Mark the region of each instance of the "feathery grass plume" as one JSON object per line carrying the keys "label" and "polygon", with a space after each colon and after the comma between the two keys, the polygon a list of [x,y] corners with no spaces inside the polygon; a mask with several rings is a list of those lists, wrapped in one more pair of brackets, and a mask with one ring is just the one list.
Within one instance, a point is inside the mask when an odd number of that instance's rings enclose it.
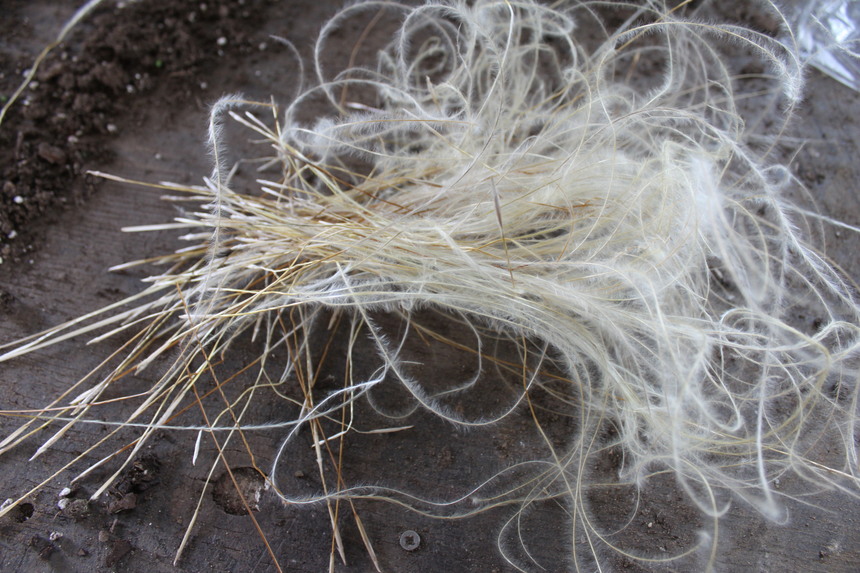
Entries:
{"label": "feathery grass plume", "polygon": [[[351,4],[323,27],[315,51],[316,84],[300,92],[281,115],[276,106],[227,96],[213,107],[210,137],[216,168],[204,187],[159,186],[199,206],[165,228],[184,228],[193,246],[153,260],[170,266],[140,294],[10,346],[2,361],[81,334],[133,332],[118,361],[88,387],[77,386],[0,443],[5,452],[51,422],[61,427],[38,451],[50,447],[71,425],[93,419],[90,410],[119,376],[170,355],[172,363],[123,425],[144,428],[125,458],[128,464],[155,429],[176,427],[171,420],[198,396],[198,388],[241,335],[262,339],[254,389],[226,399],[204,427],[182,427],[217,435],[217,449],[253,430],[285,428],[280,450],[263,468],[276,494],[289,503],[327,503],[338,550],[343,554],[333,501],[366,497],[390,499],[428,513],[474,512],[468,504],[486,493],[487,505],[560,497],[567,502],[572,527],[587,538],[589,555],[571,546],[571,566],[579,568],[614,551],[654,561],[627,549],[597,525],[589,496],[596,460],[612,447],[624,452],[617,483],[642,487],[667,470],[713,526],[690,551],[701,551],[708,566],[714,564],[719,520],[733,498],[743,500],[774,521],[785,517],[774,480],[790,471],[817,488],[839,488],[856,495],[858,309],[852,286],[803,238],[804,212],[784,199],[784,190],[799,184],[767,157],[783,124],[766,133],[748,131],[759,113],[774,113],[787,122],[800,96],[802,73],[793,48],[747,28],[699,19],[665,2],[447,1],[411,7],[381,1]],[[362,397],[394,422],[420,407],[463,426],[492,424],[518,408],[534,408],[531,395],[540,387],[559,397],[557,408],[577,420],[575,432],[561,449],[547,438],[546,453],[501,471],[462,499],[441,500],[366,476],[371,486],[328,479],[317,496],[291,496],[278,480],[282,457],[299,431],[311,431],[319,458],[339,464],[326,439],[330,420],[340,420],[339,438],[354,430],[351,408]],[[477,371],[443,391],[432,389],[407,352],[415,335],[458,344],[424,326],[419,318],[429,310],[447,317],[473,338]],[[345,21],[376,13],[399,22],[399,30],[374,64],[331,71],[323,65],[329,38]],[[227,113],[273,149],[265,167],[276,169],[255,188],[238,187],[222,158],[220,122]],[[321,394],[315,342],[333,323],[347,323],[344,386]],[[495,411],[453,407],[492,368],[520,374],[521,384]],[[295,420],[259,425],[244,422],[256,392],[267,386],[298,409]],[[768,72],[745,78],[732,68],[726,49],[739,49],[765,63]],[[622,20],[599,41],[580,42],[585,24],[595,28],[608,8]],[[825,464],[815,457],[818,440],[840,437],[842,462]],[[824,320],[814,332],[792,323],[792,311],[803,306],[816,308]],[[396,381],[405,392],[397,408],[382,404],[375,391],[383,381]],[[505,360],[488,358],[489,342],[511,350]],[[499,545],[520,571],[536,567]],[[306,110],[322,104],[330,111],[308,123]],[[290,356],[279,372],[268,367],[277,352]],[[375,555],[353,506],[353,513],[374,562]],[[379,367],[366,368],[368,347],[373,349]],[[550,388],[562,377],[566,396]],[[123,468],[94,493],[99,496]]]}

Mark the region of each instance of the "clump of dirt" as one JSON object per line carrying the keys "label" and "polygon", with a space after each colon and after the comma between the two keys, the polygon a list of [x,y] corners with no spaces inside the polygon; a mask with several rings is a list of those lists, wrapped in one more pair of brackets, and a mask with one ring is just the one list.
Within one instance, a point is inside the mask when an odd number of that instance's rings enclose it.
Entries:
{"label": "clump of dirt", "polygon": [[116,485],[111,489],[110,493],[113,499],[108,504],[108,512],[114,514],[134,509],[139,504],[139,495],[158,483],[161,464],[157,457],[153,455],[146,455],[135,460],[122,476]]}
{"label": "clump of dirt", "polygon": [[158,483],[161,464],[157,457],[153,455],[144,455],[134,461],[131,465],[124,473],[115,487],[116,491],[121,494],[141,493]]}
{"label": "clump of dirt", "polygon": [[106,541],[108,552],[104,559],[104,563],[106,567],[113,568],[130,553],[131,553],[134,548],[130,542],[124,539],[115,539],[111,538]]}
{"label": "clump of dirt", "polygon": [[[84,175],[89,164],[97,160],[102,166],[110,157],[110,139],[119,130],[114,118],[133,111],[141,96],[160,84],[170,96],[165,106],[188,105],[193,98],[188,86],[200,84],[191,81],[212,66],[227,42],[233,52],[247,53],[252,50],[249,34],[258,27],[265,11],[258,9],[263,0],[209,0],[205,2],[181,0],[174,2],[157,1],[125,3],[107,1],[79,25],[69,38],[48,55],[32,82],[11,109],[0,128],[0,256],[5,263],[18,261],[38,244],[39,221],[62,205],[80,203],[93,189],[94,181]],[[0,76],[0,103],[6,103],[33,62],[31,58],[9,48],[29,30],[16,27],[11,17],[0,28],[0,35],[8,39],[8,45],[0,49],[0,69],[9,70]],[[19,2],[7,7],[12,15],[23,8]]]}
{"label": "clump of dirt", "polygon": [[248,510],[259,511],[259,504],[262,494],[268,487],[265,476],[253,467],[239,467],[223,473],[215,483],[213,490],[213,499],[217,506],[230,515],[245,515]]}

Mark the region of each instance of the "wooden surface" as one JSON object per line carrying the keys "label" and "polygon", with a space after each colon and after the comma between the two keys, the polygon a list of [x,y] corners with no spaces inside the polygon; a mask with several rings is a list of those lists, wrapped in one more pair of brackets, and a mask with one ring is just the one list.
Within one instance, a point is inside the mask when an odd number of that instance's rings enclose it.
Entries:
{"label": "wooden surface", "polygon": [[[249,516],[226,514],[206,492],[191,542],[176,569],[171,562],[202,490],[211,458],[191,465],[196,433],[163,431],[150,442],[145,453],[158,461],[156,481],[139,495],[135,508],[111,514],[107,495],[77,521],[58,511],[58,494],[73,472],[61,474],[30,499],[35,513],[23,522],[8,519],[0,524],[0,570],[14,572],[65,571],[202,571],[259,572],[276,570]],[[5,301],[0,319],[0,341],[5,342],[47,327],[136,292],[146,271],[106,272],[111,265],[175,248],[177,243],[169,233],[122,234],[120,227],[168,221],[175,208],[160,201],[157,192],[106,182],[86,202],[52,213],[34,234],[39,247],[24,261],[0,265],[0,289]],[[251,55],[226,54],[221,67],[206,70],[206,87],[170,106],[171,96],[157,88],[136,98],[133,112],[111,119],[119,129],[109,142],[116,156],[110,163],[93,162],[88,168],[153,181],[196,182],[210,170],[203,144],[207,103],[220,93],[239,89],[256,98],[289,93],[290,81],[282,81],[284,52]],[[365,438],[355,448],[362,455],[351,467],[352,479],[360,483],[393,483],[441,500],[467,494],[470,485],[541,445],[527,412],[517,412],[501,425],[465,432],[420,411],[403,421],[413,429]],[[723,520],[717,562],[720,571],[860,571],[860,502],[847,496],[827,491],[802,502],[786,500],[787,523],[772,524],[736,501]],[[860,226],[859,95],[814,70],[809,72],[806,100],[782,152],[824,213]],[[496,547],[500,528],[518,508],[503,507],[463,520],[430,519],[381,501],[363,500],[355,504],[385,571],[511,571]],[[114,341],[88,347],[73,340],[0,366],[1,409],[37,408],[89,371],[118,345]],[[650,484],[632,516],[630,499],[606,499],[605,527],[630,518],[628,540],[633,549],[658,557],[693,540],[702,522],[670,480]],[[255,516],[283,571],[326,571],[333,541],[325,506],[285,507],[266,493]],[[79,425],[43,456],[29,462],[39,437],[0,458],[0,497],[12,497],[42,480],[106,433],[106,425]],[[536,504],[522,522],[522,534],[542,571],[565,571],[569,565],[571,543],[583,550],[582,538],[571,539],[563,502]],[[331,7],[319,2],[304,2],[288,11],[272,3],[266,28],[248,32],[256,42],[277,31],[305,48]],[[311,492],[320,484],[308,436],[303,437],[306,450],[297,449],[281,470],[281,480],[296,492]],[[856,233],[826,229],[827,253],[851,276],[860,278],[860,246]],[[336,570],[361,572],[373,570],[354,523],[345,511],[342,523],[348,565],[336,564]],[[637,571],[695,570],[696,556],[668,567],[609,558],[610,569]],[[41,16],[36,29],[55,29],[63,14],[46,15],[45,2],[15,11],[12,17]],[[255,453],[264,459],[273,455],[283,435],[272,431],[254,436]],[[417,531],[422,541],[417,551],[404,551],[398,539],[405,530]],[[158,373],[152,370],[124,382],[124,392],[144,388]],[[76,498],[93,490],[108,473],[104,469],[83,482]],[[567,418],[545,420],[562,441]],[[442,365],[463,359],[438,352],[427,359]],[[18,425],[16,418],[0,417],[0,429],[5,434]],[[784,491],[794,491],[798,483],[786,477]],[[242,466],[241,448],[228,452]],[[263,407],[262,418],[280,415]],[[517,555],[518,550],[509,538],[505,546]],[[247,356],[231,357],[240,366]]]}

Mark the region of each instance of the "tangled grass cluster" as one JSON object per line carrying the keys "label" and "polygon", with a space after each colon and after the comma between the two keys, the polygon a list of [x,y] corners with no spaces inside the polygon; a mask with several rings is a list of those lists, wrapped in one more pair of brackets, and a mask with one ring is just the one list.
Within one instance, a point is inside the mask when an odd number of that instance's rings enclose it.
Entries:
{"label": "tangled grass cluster", "polygon": [[[385,2],[363,2],[347,7],[323,27],[315,49],[315,81],[281,112],[276,105],[226,96],[212,108],[209,137],[216,168],[204,187],[160,185],[190,208],[165,228],[185,230],[189,248],[146,261],[168,266],[139,295],[9,346],[2,361],[78,335],[132,333],[112,365],[87,387],[77,387],[1,442],[6,451],[49,423],[61,426],[38,450],[49,448],[73,425],[93,418],[89,411],[118,378],[166,356],[171,363],[123,425],[144,428],[125,458],[131,461],[153,431],[167,428],[213,373],[213,363],[243,336],[263,341],[263,349],[252,363],[256,385],[228,401],[200,427],[184,428],[228,437],[216,440],[217,447],[261,427],[243,421],[261,387],[272,388],[299,413],[285,423],[281,450],[264,470],[275,493],[291,504],[371,497],[411,498],[384,486],[338,484],[309,499],[289,497],[276,478],[281,455],[299,432],[310,429],[322,459],[326,421],[341,420],[339,438],[354,429],[347,413],[385,379],[407,390],[403,412],[420,407],[458,425],[487,425],[530,403],[530,392],[562,378],[570,396],[557,404],[578,422],[563,450],[552,446],[526,478],[540,484],[541,496],[567,499],[572,527],[586,533],[593,556],[573,549],[571,561],[577,567],[614,546],[595,524],[586,492],[593,459],[614,446],[624,453],[619,481],[647,488],[650,476],[669,470],[699,510],[717,521],[732,498],[740,498],[772,520],[784,517],[774,481],[791,472],[818,488],[840,488],[856,494],[858,307],[851,285],[805,240],[814,218],[785,199],[785,190],[799,186],[787,169],[768,160],[782,123],[765,133],[758,119],[766,114],[787,122],[801,96],[802,68],[791,45],[744,27],[711,22],[657,0],[635,3],[450,0],[411,7]],[[434,392],[404,351],[409,336],[434,334],[411,320],[429,308],[474,333],[477,373]],[[382,14],[400,27],[374,64],[331,72],[322,65],[328,40],[346,22],[365,14]],[[450,405],[489,368],[480,342],[489,337],[518,349],[506,364],[521,375],[521,385],[504,407],[490,415],[465,414]],[[228,115],[269,145],[258,186],[239,185],[225,157],[222,129]],[[313,334],[337,321],[349,324],[342,387],[319,394]],[[812,450],[823,436],[842,438],[840,464],[822,464]],[[762,73],[739,75],[727,54],[730,50],[765,64]],[[370,341],[379,368],[369,370],[353,364],[361,340]],[[798,308],[815,308],[821,319],[814,330],[792,321]],[[713,563],[717,526],[702,538],[707,563]],[[381,317],[397,315],[407,327],[392,332]],[[608,9],[617,21],[611,30],[599,27]],[[100,496],[122,469],[122,464],[93,496]],[[307,108],[329,110],[307,122]],[[514,483],[505,502],[522,492]],[[275,354],[290,357],[273,369]]]}

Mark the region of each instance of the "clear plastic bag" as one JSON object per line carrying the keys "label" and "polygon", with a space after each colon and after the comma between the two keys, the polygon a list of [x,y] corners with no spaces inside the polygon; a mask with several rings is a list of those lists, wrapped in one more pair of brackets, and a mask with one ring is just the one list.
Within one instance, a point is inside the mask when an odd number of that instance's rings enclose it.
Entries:
{"label": "clear plastic bag", "polygon": [[853,89],[860,91],[860,0],[814,0],[805,3],[798,13],[795,25],[796,38],[802,55],[815,67]]}

